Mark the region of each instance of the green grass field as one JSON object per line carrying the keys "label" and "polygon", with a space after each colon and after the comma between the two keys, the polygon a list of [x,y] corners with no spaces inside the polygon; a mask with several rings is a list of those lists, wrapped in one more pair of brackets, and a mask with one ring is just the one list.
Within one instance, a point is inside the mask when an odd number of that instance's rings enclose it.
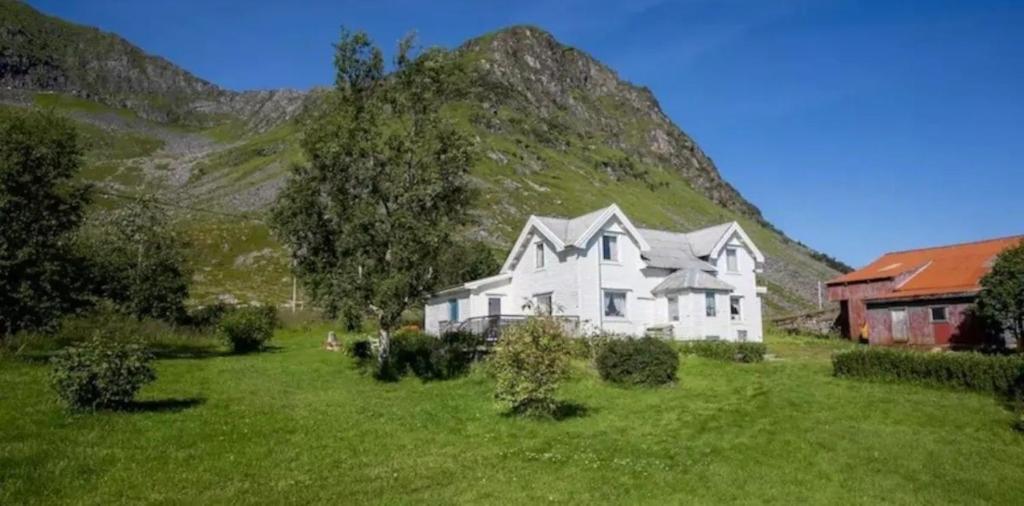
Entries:
{"label": "green grass field", "polygon": [[326,329],[280,331],[272,352],[236,357],[208,350],[197,357],[162,359],[157,364],[158,380],[143,390],[137,412],[67,415],[47,386],[47,366],[8,358],[0,362],[0,504],[231,503],[384,503],[578,503],[989,504],[1019,504],[1023,494],[1024,437],[1010,429],[1012,415],[993,398],[977,394],[831,378],[828,356],[846,344],[805,338],[772,338],[768,345],[776,360],[748,366],[689,357],[682,359],[679,385],[651,390],[627,389],[605,385],[582,362],[561,393],[562,399],[585,407],[581,415],[559,421],[540,421],[504,416],[492,402],[492,382],[481,369],[458,380],[425,383],[413,378],[387,385],[360,374],[347,356],[318,349]]}

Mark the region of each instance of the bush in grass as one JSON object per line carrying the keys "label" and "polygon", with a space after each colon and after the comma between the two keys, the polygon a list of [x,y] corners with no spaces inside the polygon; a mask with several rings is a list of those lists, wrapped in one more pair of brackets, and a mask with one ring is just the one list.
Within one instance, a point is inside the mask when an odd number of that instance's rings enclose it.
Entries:
{"label": "bush in grass", "polygon": [[1024,383],[1024,361],[1021,357],[985,355],[972,352],[956,352],[930,353],[882,348],[862,348],[836,353],[832,359],[834,376],[868,378],[894,382],[909,382],[951,387],[990,393],[1002,396],[1021,396]]}
{"label": "bush in grass", "polygon": [[615,383],[630,385],[655,386],[675,382],[679,363],[679,354],[671,345],[664,341],[650,337],[636,339],[623,339],[611,340],[602,346],[596,361],[597,369],[602,379]]}
{"label": "bush in grass", "polygon": [[482,338],[468,333],[450,333],[439,337],[426,334],[415,328],[410,327],[397,330],[391,337],[391,350],[387,361],[381,365],[377,360],[369,339],[362,339],[351,342],[347,348],[348,354],[356,359],[359,366],[369,369],[378,379],[392,381],[410,373],[424,380],[440,380],[453,378],[467,373],[476,357],[478,347],[483,343]]}
{"label": "bush in grass", "polygon": [[52,385],[63,402],[69,407],[76,410],[84,410],[104,408],[120,408],[129,404],[138,390],[145,384],[155,380],[155,374],[150,364],[152,356],[139,345],[95,338],[84,343],[70,347],[60,352],[54,357],[51,378]]}
{"label": "bush in grass", "polygon": [[277,323],[276,310],[272,307],[266,306],[262,307],[249,307],[234,309],[223,316],[219,324],[219,331],[235,353],[244,353],[263,350],[267,342],[271,338]]}
{"label": "bush in grass", "polygon": [[374,357],[371,341],[365,338],[361,338],[349,342],[346,346],[346,353],[358,361],[366,361]]}
{"label": "bush in grass", "polygon": [[224,303],[219,302],[195,308],[188,311],[183,323],[198,329],[211,329],[216,327],[220,322],[224,315],[231,311],[231,306]]}
{"label": "bush in grass", "polygon": [[491,370],[496,379],[496,399],[513,413],[546,416],[554,416],[560,407],[554,395],[562,380],[568,376],[571,357],[571,346],[560,324],[551,318],[531,317],[524,322],[508,328],[503,334],[490,361]]}
{"label": "bush in grass", "polygon": [[687,355],[695,355],[716,360],[752,363],[763,361],[766,351],[766,347],[763,343],[749,342],[707,341],[680,342],[679,347],[680,353]]}

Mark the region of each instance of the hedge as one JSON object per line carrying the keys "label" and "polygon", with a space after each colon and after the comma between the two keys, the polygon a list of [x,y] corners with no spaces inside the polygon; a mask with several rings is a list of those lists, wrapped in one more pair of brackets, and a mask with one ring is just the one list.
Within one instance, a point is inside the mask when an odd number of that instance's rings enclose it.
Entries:
{"label": "hedge", "polygon": [[596,359],[596,366],[601,377],[606,381],[620,384],[654,386],[676,382],[679,363],[678,352],[667,342],[651,337],[638,339],[619,339],[607,341],[600,349]]}
{"label": "hedge", "polygon": [[834,376],[840,377],[871,378],[886,381],[916,383],[978,391],[1004,396],[1020,396],[1024,387],[1024,357],[986,355],[974,352],[953,352],[931,353],[883,348],[861,348],[835,354],[832,359]]}
{"label": "hedge", "polygon": [[752,342],[705,341],[680,342],[679,347],[680,353],[687,355],[694,355],[717,360],[751,363],[763,361],[766,353],[766,346],[762,343]]}
{"label": "hedge", "polygon": [[104,408],[122,408],[130,404],[139,389],[156,378],[151,363],[154,357],[139,345],[97,338],[72,346],[58,353],[52,360],[51,384],[62,401],[70,408],[76,410],[92,410]]}

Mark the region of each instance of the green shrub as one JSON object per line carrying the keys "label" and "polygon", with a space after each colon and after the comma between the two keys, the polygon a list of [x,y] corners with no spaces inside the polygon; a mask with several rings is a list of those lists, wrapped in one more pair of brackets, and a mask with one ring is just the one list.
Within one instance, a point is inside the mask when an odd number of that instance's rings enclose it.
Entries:
{"label": "green shrub", "polygon": [[618,339],[609,341],[601,348],[596,361],[597,369],[602,379],[615,383],[630,385],[654,386],[676,382],[679,363],[679,354],[671,345],[664,341],[650,337],[638,339]]}
{"label": "green shrub", "polygon": [[476,357],[478,348],[483,343],[482,338],[468,333],[451,333],[440,337],[428,335],[414,328],[402,328],[391,335],[390,355],[385,363],[380,364],[373,352],[370,340],[362,339],[351,342],[347,348],[348,354],[356,359],[359,365],[368,369],[379,379],[393,381],[411,373],[422,380],[440,380],[454,378],[467,373]]}
{"label": "green shrub", "polygon": [[198,307],[188,311],[183,323],[195,328],[204,329],[214,328],[218,325],[225,314],[231,311],[231,306],[219,302],[209,305]]}
{"label": "green shrub", "polygon": [[1024,361],[1021,357],[984,355],[976,352],[959,352],[929,353],[896,349],[864,347],[835,354],[832,358],[834,376],[843,377],[871,378],[892,382],[908,382],[950,387],[985,392],[1003,396],[1019,396],[1024,385]]}
{"label": "green shrub", "polygon": [[373,353],[371,341],[365,338],[361,338],[349,342],[346,346],[346,351],[348,355],[360,361],[366,361],[373,358]]}
{"label": "green shrub", "polygon": [[150,364],[152,356],[139,345],[95,338],[84,343],[72,346],[58,353],[52,360],[51,382],[61,400],[70,408],[80,410],[107,408],[122,408],[129,404],[138,390],[145,384],[155,380],[155,374]]}
{"label": "green shrub", "polygon": [[726,361],[732,361],[744,363],[762,362],[766,353],[766,347],[763,343],[751,342],[707,341],[691,341],[678,344],[679,352],[686,355],[695,355],[711,359]]}
{"label": "green shrub", "polygon": [[235,353],[244,353],[263,350],[267,342],[272,336],[277,324],[276,310],[272,307],[266,306],[262,307],[248,307],[231,310],[222,317],[219,326],[220,332]]}
{"label": "green shrub", "polygon": [[568,375],[571,356],[571,345],[560,324],[551,318],[531,317],[522,323],[509,327],[503,334],[490,361],[491,369],[496,379],[496,399],[513,413],[546,416],[555,416],[560,406],[555,397],[557,389],[563,379]]}

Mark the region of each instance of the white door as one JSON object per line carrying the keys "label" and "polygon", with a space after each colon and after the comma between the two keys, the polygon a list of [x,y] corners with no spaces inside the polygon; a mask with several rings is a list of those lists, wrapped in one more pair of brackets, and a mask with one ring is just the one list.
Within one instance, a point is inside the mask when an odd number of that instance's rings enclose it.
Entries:
{"label": "white door", "polygon": [[894,342],[906,342],[908,339],[908,325],[906,312],[906,308],[899,308],[897,309],[891,309],[892,333]]}

